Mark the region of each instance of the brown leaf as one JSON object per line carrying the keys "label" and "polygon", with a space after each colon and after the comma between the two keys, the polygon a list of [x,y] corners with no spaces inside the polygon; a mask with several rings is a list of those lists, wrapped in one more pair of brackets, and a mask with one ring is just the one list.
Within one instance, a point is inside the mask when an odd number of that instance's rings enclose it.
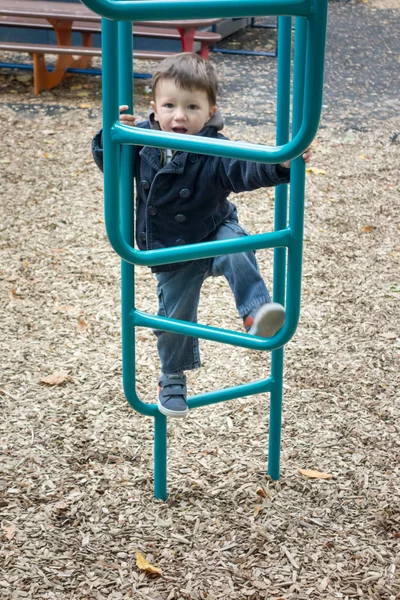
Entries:
{"label": "brown leaf", "polygon": [[12,288],[11,291],[13,297],[20,299],[24,298],[24,297],[16,288]]}
{"label": "brown leaf", "polygon": [[310,478],[321,479],[332,479],[334,475],[323,472],[321,472],[314,470],[302,469],[298,469],[298,472],[306,477]]}
{"label": "brown leaf", "polygon": [[263,498],[267,498],[269,497],[267,493],[262,487],[258,487],[256,491],[257,495]]}
{"label": "brown leaf", "polygon": [[255,518],[257,516],[258,516],[259,513],[263,511],[265,507],[262,505],[255,505],[253,514]]}
{"label": "brown leaf", "polygon": [[6,539],[11,540],[14,538],[16,531],[16,526],[14,525],[9,525],[11,526],[6,526],[2,528],[3,530],[3,535]]}
{"label": "brown leaf", "polygon": [[136,551],[136,565],[140,570],[153,574],[161,575],[163,570],[159,569],[161,568],[155,567],[148,562],[139,551]]}
{"label": "brown leaf", "polygon": [[67,381],[71,379],[67,372],[63,371],[55,371],[50,375],[41,379],[40,382],[50,386],[56,386],[61,385]]}
{"label": "brown leaf", "polygon": [[361,233],[368,233],[373,231],[377,228],[375,226],[367,225],[368,226],[364,226],[361,230]]}
{"label": "brown leaf", "polygon": [[88,328],[88,322],[81,316],[79,319],[79,321],[77,327],[77,331],[80,333],[84,333]]}

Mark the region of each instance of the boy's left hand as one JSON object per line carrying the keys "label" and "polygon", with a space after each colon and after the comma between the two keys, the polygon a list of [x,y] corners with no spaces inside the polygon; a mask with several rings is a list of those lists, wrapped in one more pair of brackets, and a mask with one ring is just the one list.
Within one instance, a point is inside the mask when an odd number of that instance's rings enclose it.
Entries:
{"label": "boy's left hand", "polygon": [[[312,150],[310,145],[304,152],[302,155],[302,157],[305,163],[307,164],[311,161]],[[290,161],[287,161],[283,163],[280,163],[280,166],[287,168],[290,168]]]}

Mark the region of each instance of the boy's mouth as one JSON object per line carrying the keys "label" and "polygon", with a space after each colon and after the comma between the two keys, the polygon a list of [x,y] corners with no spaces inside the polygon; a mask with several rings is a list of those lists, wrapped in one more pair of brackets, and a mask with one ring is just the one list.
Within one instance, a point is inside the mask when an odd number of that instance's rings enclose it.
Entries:
{"label": "boy's mouth", "polygon": [[187,133],[187,129],[184,127],[173,127],[172,130],[173,132],[183,134]]}

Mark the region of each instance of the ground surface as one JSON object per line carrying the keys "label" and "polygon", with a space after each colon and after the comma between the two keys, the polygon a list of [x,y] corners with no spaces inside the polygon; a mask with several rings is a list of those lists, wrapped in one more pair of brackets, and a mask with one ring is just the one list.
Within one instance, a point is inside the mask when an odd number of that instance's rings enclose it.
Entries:
{"label": "ground surface", "polygon": [[[267,478],[268,396],[253,397],[195,411],[183,422],[169,423],[169,498],[166,503],[152,500],[152,420],[132,413],[121,392],[119,261],[106,239],[102,211],[102,178],[90,158],[90,138],[100,125],[100,81],[74,78],[35,99],[27,76],[0,75],[0,116],[2,125],[0,250],[2,455],[0,485],[1,540],[0,559],[0,598],[66,599],[241,600],[344,599],[393,600],[400,598],[399,555],[400,518],[399,449],[399,334],[400,254],[399,163],[400,135],[398,71],[400,10],[395,2],[376,0],[370,3],[330,3],[324,112],[307,187],[302,315],[299,328],[286,350],[281,480],[273,483]],[[271,143],[274,129],[273,102],[274,60],[230,55],[212,55],[221,79],[220,103],[232,138]],[[261,378],[269,373],[269,358],[254,352],[203,342],[203,369],[189,377],[192,393]],[[201,322],[241,330],[229,291],[224,281],[214,280],[206,284],[199,313]],[[239,195],[236,199],[242,223],[254,233],[271,229],[274,196],[267,191]],[[138,331],[138,388],[144,401],[154,401],[158,364],[152,333]],[[137,307],[155,311],[154,280],[146,270],[138,270]],[[273,33],[259,29],[238,34],[230,43],[264,48],[273,43]],[[136,566],[136,550],[162,571],[162,575],[150,575]],[[144,83],[137,83],[137,114],[144,116],[149,101]],[[271,251],[258,253],[263,274],[271,282]],[[310,479],[298,473],[300,467],[333,474],[329,480]],[[59,385],[47,385],[42,379],[61,372]],[[137,64],[138,70],[151,71],[151,63]]]}

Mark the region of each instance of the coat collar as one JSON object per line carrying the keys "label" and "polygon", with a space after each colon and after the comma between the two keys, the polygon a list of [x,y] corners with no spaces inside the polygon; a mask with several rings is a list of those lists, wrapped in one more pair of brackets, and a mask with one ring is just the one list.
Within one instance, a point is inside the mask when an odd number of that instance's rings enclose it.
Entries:
{"label": "coat collar", "polygon": [[[162,166],[162,171],[166,173],[171,173],[180,174],[184,172],[186,161],[188,157],[188,152],[177,152],[174,156],[172,160],[163,167]],[[146,146],[141,149],[139,153],[141,158],[147,162],[152,167],[157,171],[161,170],[161,162],[160,158],[161,156],[160,149]]]}

